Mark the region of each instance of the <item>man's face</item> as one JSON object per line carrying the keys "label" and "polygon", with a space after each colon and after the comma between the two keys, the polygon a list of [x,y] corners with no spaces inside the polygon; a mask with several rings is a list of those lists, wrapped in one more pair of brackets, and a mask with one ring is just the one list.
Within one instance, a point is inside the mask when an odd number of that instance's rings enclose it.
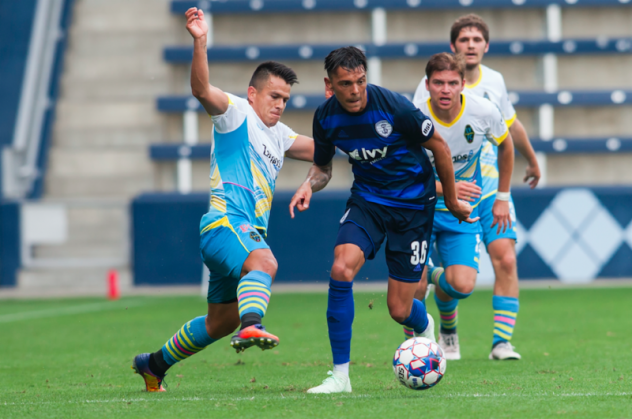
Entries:
{"label": "man's face", "polygon": [[330,78],[325,77],[326,91],[332,91],[343,108],[350,113],[356,113],[362,111],[366,107],[367,101],[367,92],[366,88],[367,84],[366,71],[361,67],[351,70],[339,67],[335,71]]}
{"label": "man's face", "polygon": [[457,71],[447,70],[446,71],[434,72],[429,79],[426,80],[426,86],[430,94],[431,102],[433,109],[438,110],[448,111],[452,109],[460,103],[460,95],[464,88],[465,81]]}
{"label": "man's face", "polygon": [[271,75],[266,82],[261,82],[257,89],[251,85],[248,89],[248,99],[258,116],[267,127],[272,127],[277,124],[283,112],[290,97],[291,86],[279,77]]}
{"label": "man's face", "polygon": [[454,53],[461,53],[464,55],[467,69],[471,69],[477,67],[481,62],[485,53],[487,53],[489,46],[480,30],[475,27],[465,27],[460,32],[454,44],[451,44],[451,48]]}

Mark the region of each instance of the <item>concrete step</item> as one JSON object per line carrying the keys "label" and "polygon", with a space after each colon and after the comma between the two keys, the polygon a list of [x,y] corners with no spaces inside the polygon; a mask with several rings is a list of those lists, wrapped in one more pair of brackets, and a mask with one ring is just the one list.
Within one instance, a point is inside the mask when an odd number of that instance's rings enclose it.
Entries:
{"label": "concrete step", "polygon": [[93,129],[112,128],[122,129],[129,128],[133,129],[144,128],[151,129],[161,124],[160,114],[156,109],[155,100],[145,100],[131,101],[127,100],[103,102],[83,101],[68,101],[64,98],[57,103],[56,114],[56,128],[63,128]]}
{"label": "concrete step", "polygon": [[66,148],[56,147],[50,152],[48,175],[53,177],[82,178],[98,178],[111,176],[118,177],[149,176],[153,172],[146,147],[124,149],[118,148],[113,149],[107,148]]}
{"label": "concrete step", "polygon": [[[26,292],[31,291],[38,291],[44,293],[48,296],[65,296],[70,294],[101,295],[105,296],[107,291],[107,275],[109,268],[27,268],[19,271],[17,286],[18,290]],[[120,267],[116,267],[119,273],[119,283],[122,293],[132,288],[132,279],[129,267],[124,266]]]}
{"label": "concrete step", "polygon": [[85,0],[77,3],[74,9],[72,35],[87,33],[125,33],[170,32],[173,28],[183,26],[169,11],[169,0]]}
{"label": "concrete step", "polygon": [[149,176],[111,176],[100,178],[87,178],[79,176],[74,178],[47,176],[45,183],[45,196],[53,198],[83,198],[87,199],[96,198],[121,198],[130,199],[142,192],[154,190],[153,177]]}
{"label": "concrete step", "polygon": [[128,256],[129,250],[121,245],[120,241],[108,243],[94,243],[94,238],[91,243],[89,240],[82,244],[73,244],[45,245],[35,246],[32,253],[35,260],[49,259],[61,260],[70,258],[75,259],[123,259]]}
{"label": "concrete step", "polygon": [[76,80],[97,80],[101,83],[111,80],[121,81],[126,80],[140,80],[152,78],[166,78],[170,75],[169,66],[164,60],[161,54],[142,52],[131,53],[121,54],[113,56],[84,56],[80,54],[72,53],[67,54],[64,72],[64,76]]}
{"label": "concrete step", "polygon": [[[83,148],[92,147],[96,148],[113,147],[134,148],[145,147],[151,143],[156,142],[160,142],[163,137],[163,133],[160,126],[156,126],[151,128],[118,128],[114,127],[95,130],[87,128],[72,128],[54,127],[54,148]],[[182,135],[179,135],[178,142],[182,142]]]}
{"label": "concrete step", "polygon": [[64,101],[68,103],[79,102],[86,102],[103,101],[107,102],[114,101],[119,102],[125,100],[155,100],[158,96],[171,94],[169,79],[149,77],[132,81],[126,80],[107,81],[102,83],[93,81],[78,80],[69,77],[63,79],[61,85],[61,90],[64,96]]}
{"label": "concrete step", "polygon": [[[145,54],[157,57],[161,57],[165,45],[177,45],[179,42],[179,37],[171,30],[164,30],[148,32],[121,33],[116,31],[103,33],[96,32],[83,32],[77,33],[71,29],[71,36],[67,51],[68,56],[93,57],[119,56],[122,54]],[[180,28],[186,32],[184,25]]]}

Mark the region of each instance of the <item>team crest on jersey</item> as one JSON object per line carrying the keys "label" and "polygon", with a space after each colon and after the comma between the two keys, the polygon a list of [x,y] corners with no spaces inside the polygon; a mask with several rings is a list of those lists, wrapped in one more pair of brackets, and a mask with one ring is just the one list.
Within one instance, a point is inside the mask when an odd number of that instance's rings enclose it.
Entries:
{"label": "team crest on jersey", "polygon": [[472,127],[468,124],[465,128],[464,135],[467,142],[471,144],[472,143],[474,139],[475,133]]}
{"label": "team crest on jersey", "polygon": [[257,233],[253,231],[251,232],[250,233],[250,238],[256,242],[258,243],[261,242],[261,236]]}
{"label": "team crest on jersey", "polygon": [[393,128],[391,124],[387,121],[385,120],[381,120],[375,124],[375,128],[378,134],[383,137],[386,138],[393,132]]}

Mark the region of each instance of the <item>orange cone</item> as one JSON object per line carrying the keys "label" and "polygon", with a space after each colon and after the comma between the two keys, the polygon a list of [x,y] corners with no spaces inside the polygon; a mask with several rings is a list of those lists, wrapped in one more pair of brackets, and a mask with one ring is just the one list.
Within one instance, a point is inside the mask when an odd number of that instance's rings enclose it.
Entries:
{"label": "orange cone", "polygon": [[108,273],[108,299],[112,300],[116,300],[120,298],[120,294],[119,279],[118,271],[112,268]]}

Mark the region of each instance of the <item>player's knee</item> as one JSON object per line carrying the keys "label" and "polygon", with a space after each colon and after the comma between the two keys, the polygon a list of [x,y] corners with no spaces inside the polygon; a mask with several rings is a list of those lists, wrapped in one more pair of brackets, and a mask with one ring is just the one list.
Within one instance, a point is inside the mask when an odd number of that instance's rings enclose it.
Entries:
{"label": "player's knee", "polygon": [[248,263],[248,272],[255,271],[260,271],[264,272],[268,274],[274,278],[278,269],[278,263],[272,252],[267,252],[263,253],[257,254],[255,259],[250,263]]}
{"label": "player's knee", "polygon": [[389,313],[392,319],[400,324],[404,322],[410,315],[410,310],[408,310],[400,304],[392,304],[388,304]]}
{"label": "player's knee", "polygon": [[516,258],[515,253],[510,249],[506,249],[509,250],[505,252],[492,260],[494,265],[496,269],[506,273],[510,273],[514,271],[516,267]]}
{"label": "player's knee", "polygon": [[337,281],[345,282],[349,282],[353,281],[354,274],[353,269],[346,264],[343,260],[335,260],[331,272],[331,278]]}
{"label": "player's knee", "polygon": [[453,282],[452,287],[455,291],[461,294],[470,294],[473,292],[476,280],[476,276],[470,277],[469,275],[464,275]]}

